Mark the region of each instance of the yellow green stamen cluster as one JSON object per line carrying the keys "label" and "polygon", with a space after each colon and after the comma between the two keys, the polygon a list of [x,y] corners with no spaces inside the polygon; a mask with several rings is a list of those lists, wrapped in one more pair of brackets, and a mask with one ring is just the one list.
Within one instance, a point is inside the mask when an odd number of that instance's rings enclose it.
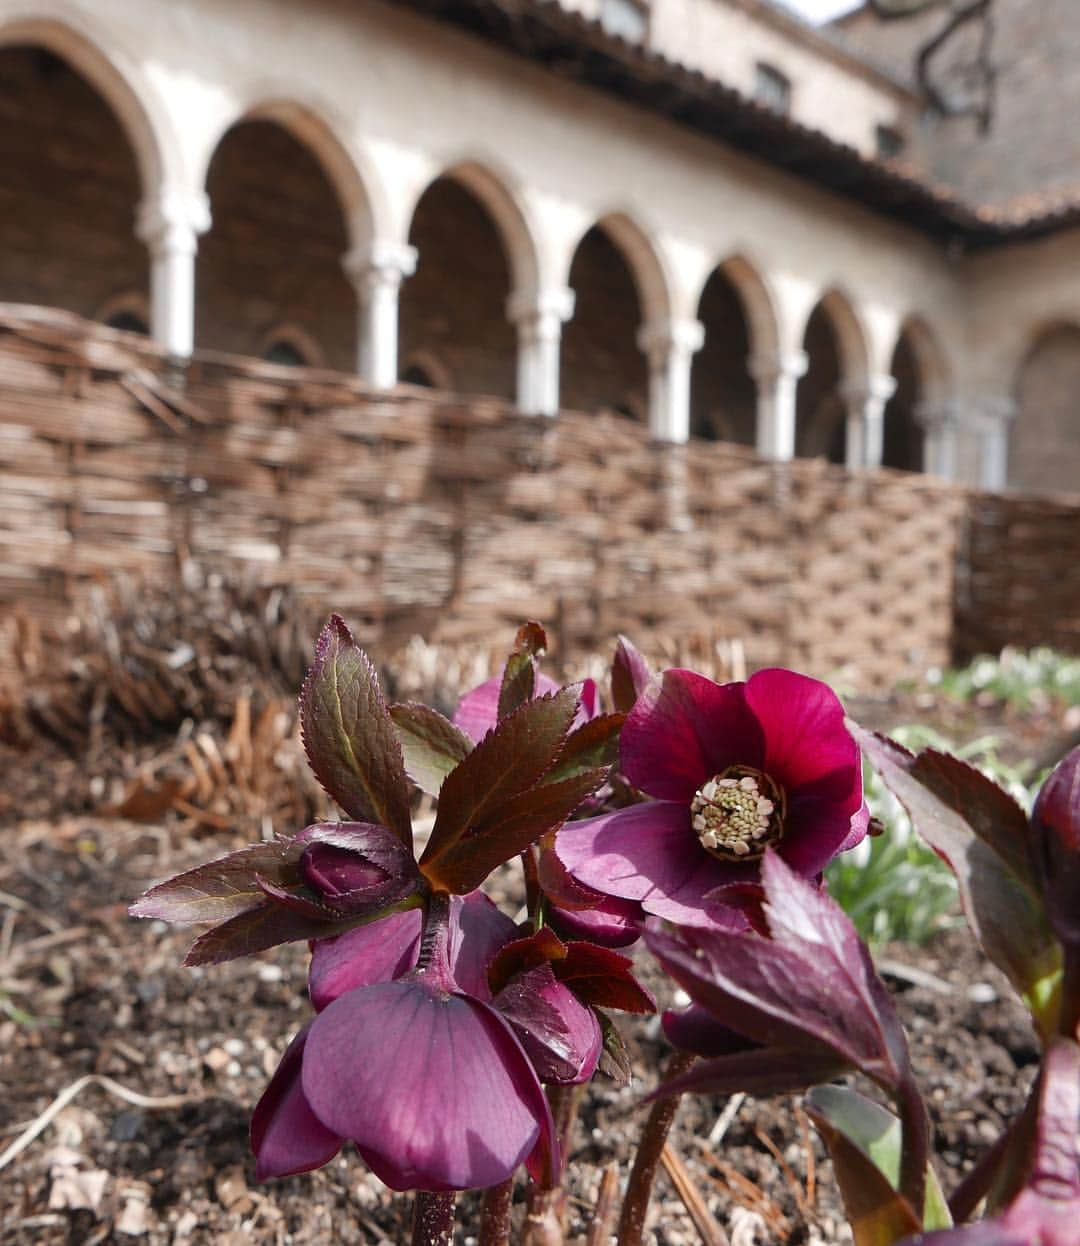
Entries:
{"label": "yellow green stamen cluster", "polygon": [[713,777],[696,792],[690,806],[693,829],[707,851],[723,860],[748,861],[760,858],[768,847],[779,841],[783,833],[784,800],[782,791],[768,776],[749,767],[734,766]]}

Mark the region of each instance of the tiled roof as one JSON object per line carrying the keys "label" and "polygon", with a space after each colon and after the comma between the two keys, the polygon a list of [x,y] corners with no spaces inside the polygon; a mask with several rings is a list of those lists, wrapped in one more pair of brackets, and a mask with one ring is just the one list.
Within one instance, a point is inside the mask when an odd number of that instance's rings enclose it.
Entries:
{"label": "tiled roof", "polygon": [[571,80],[600,89],[658,113],[888,217],[898,219],[943,242],[975,248],[1039,237],[1080,222],[1080,192],[1035,194],[1001,207],[974,206],[961,200],[946,186],[933,182],[900,160],[874,160],[854,149],[769,108],[718,81],[607,31],[600,23],[566,9],[556,0],[399,0],[412,9],[446,21]]}

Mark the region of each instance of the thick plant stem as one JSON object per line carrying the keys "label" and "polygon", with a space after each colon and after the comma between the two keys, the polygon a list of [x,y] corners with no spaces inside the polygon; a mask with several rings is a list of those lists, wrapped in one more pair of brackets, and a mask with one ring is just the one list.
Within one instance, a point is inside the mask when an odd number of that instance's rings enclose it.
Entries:
{"label": "thick plant stem", "polygon": [[490,1188],[485,1192],[482,1205],[481,1220],[477,1246],[508,1246],[511,1227],[511,1211],[513,1188],[513,1178],[511,1177],[500,1184]]}
{"label": "thick plant stem", "polygon": [[898,1103],[900,1114],[902,1135],[899,1189],[921,1220],[925,1199],[926,1171],[929,1154],[929,1124],[924,1103],[916,1085],[910,1078],[899,1087]]}
{"label": "thick plant stem", "polygon": [[[617,1246],[642,1246],[645,1221],[656,1175],[666,1141],[677,1112],[681,1096],[675,1095],[657,1101],[653,1106],[643,1128],[627,1186],[619,1220]],[[675,1053],[665,1070],[665,1079],[671,1079],[687,1071],[696,1057],[687,1053]]]}
{"label": "thick plant stem", "polygon": [[418,1191],[415,1196],[413,1218],[412,1246],[451,1246],[453,1238],[456,1192],[432,1192]]}

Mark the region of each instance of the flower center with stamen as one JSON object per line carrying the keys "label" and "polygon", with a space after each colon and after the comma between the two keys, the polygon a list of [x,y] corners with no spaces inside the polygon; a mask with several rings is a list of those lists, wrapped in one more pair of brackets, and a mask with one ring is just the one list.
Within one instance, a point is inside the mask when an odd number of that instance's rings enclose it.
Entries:
{"label": "flower center with stamen", "polygon": [[764,773],[747,766],[731,766],[705,783],[694,795],[690,808],[693,828],[704,848],[713,855],[723,860],[741,862],[756,860],[764,854],[766,848],[777,844],[783,835],[786,799],[782,788]]}

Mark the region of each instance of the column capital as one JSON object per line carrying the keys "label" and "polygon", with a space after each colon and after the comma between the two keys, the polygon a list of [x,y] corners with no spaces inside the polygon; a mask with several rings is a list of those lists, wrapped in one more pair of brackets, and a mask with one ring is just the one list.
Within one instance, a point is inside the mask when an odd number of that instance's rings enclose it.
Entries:
{"label": "column capital", "polygon": [[369,245],[352,249],[342,257],[342,266],[347,276],[359,290],[371,291],[378,288],[397,288],[402,280],[415,272],[418,256],[417,249],[411,245],[379,241]]}
{"label": "column capital", "polygon": [[747,358],[747,367],[750,375],[757,383],[766,385],[773,384],[782,377],[788,377],[796,380],[806,373],[809,363],[809,357],[805,351],[799,350],[782,354],[778,352],[763,352],[752,354]]}
{"label": "column capital", "polygon": [[705,328],[701,321],[692,319],[655,322],[642,325],[637,334],[637,345],[650,359],[659,361],[669,354],[684,354],[689,356],[702,348],[705,337]]}
{"label": "column capital", "polygon": [[846,404],[853,405],[886,404],[895,392],[897,387],[897,379],[891,375],[877,374],[855,380],[842,382],[838,388],[839,397]]}
{"label": "column capital", "polygon": [[506,301],[506,316],[511,323],[525,328],[531,324],[551,323],[556,327],[572,318],[576,299],[575,291],[569,287],[549,287],[538,289],[514,290]]}
{"label": "column capital", "polygon": [[962,420],[975,432],[994,432],[1006,430],[1018,413],[1018,404],[1011,396],[1003,394],[985,394],[971,396],[963,405]]}
{"label": "column capital", "polygon": [[927,433],[946,431],[955,431],[962,425],[962,404],[958,398],[950,398],[937,402],[923,401],[916,404],[913,410],[913,419]]}
{"label": "column capital", "polygon": [[210,201],[204,191],[183,186],[165,185],[144,198],[137,207],[135,233],[153,253],[196,254],[198,235],[207,231],[211,224]]}

